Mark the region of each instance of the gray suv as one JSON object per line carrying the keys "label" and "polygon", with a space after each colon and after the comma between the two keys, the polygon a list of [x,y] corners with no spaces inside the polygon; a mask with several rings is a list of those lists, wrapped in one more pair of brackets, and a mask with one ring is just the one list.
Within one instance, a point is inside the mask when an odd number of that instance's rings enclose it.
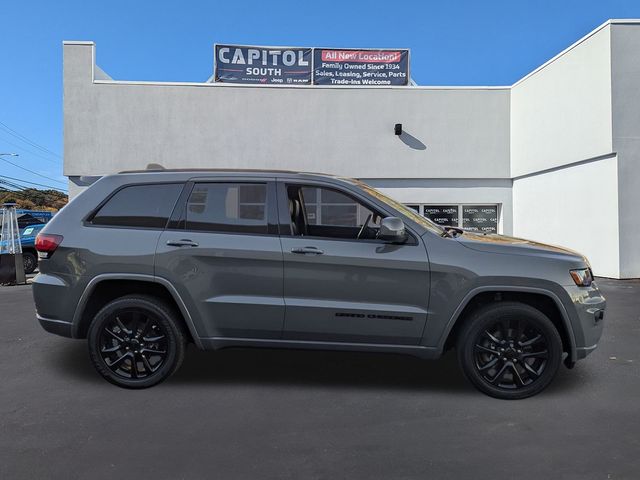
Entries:
{"label": "gray suv", "polygon": [[167,378],[180,366],[189,341],[201,349],[251,347],[327,349],[402,353],[432,359],[455,347],[463,374],[481,391],[497,398],[516,399],[537,394],[551,382],[562,361],[570,368],[595,349],[602,332],[605,300],[595,285],[589,263],[583,256],[565,249],[494,234],[476,234],[457,228],[440,226],[359,181],[326,175],[271,171],[166,170],[126,172],[101,178],[56,215],[36,239],[41,271],[32,284],[38,319],[44,330],[67,337],[88,339],[91,360],[100,374],[115,385],[131,388],[149,387]]}

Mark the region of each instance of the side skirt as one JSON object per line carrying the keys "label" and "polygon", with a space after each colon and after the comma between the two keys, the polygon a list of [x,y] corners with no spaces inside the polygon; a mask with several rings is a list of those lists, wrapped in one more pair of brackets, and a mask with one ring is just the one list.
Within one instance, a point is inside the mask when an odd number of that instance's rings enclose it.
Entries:
{"label": "side skirt", "polygon": [[224,337],[214,337],[202,338],[201,336],[200,341],[205,350],[216,350],[233,347],[247,347],[289,349],[330,350],[367,352],[390,353],[410,355],[426,359],[435,359],[440,357],[441,353],[439,349],[435,347],[359,343],[333,342],[297,341],[288,340],[238,338]]}

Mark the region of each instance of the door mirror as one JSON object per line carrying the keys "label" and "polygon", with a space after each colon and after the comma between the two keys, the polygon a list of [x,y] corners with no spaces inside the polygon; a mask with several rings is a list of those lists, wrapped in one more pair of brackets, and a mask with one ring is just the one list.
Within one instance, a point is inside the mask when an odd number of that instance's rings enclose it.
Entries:
{"label": "door mirror", "polygon": [[379,232],[377,238],[384,241],[392,243],[404,243],[407,238],[404,222],[400,218],[394,217],[387,217],[381,220]]}

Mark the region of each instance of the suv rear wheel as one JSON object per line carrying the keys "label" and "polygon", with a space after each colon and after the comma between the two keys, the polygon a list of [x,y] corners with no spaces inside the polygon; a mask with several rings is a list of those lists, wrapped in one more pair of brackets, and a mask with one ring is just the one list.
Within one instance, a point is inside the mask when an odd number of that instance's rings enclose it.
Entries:
{"label": "suv rear wheel", "polygon": [[493,397],[504,399],[521,399],[537,394],[550,384],[556,374],[562,358],[562,345],[559,333],[548,317],[538,310],[528,305],[515,302],[501,302],[486,306],[474,312],[468,320],[459,337],[457,346],[458,360],[465,375],[479,390]]}
{"label": "suv rear wheel", "polygon": [[159,299],[151,296],[133,295],[119,298],[109,303],[98,312],[91,323],[88,334],[89,349],[92,362],[99,373],[108,381],[116,385],[127,388],[147,388],[165,380],[177,370],[183,361],[186,341],[178,319],[174,311]]}

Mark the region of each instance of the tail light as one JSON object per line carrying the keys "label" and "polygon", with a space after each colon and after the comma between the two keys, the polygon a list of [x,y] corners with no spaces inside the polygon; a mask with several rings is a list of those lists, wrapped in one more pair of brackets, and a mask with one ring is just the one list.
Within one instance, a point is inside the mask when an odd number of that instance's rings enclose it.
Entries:
{"label": "tail light", "polygon": [[35,242],[35,247],[38,253],[38,257],[41,259],[46,259],[50,257],[60,244],[63,239],[63,235],[45,234],[41,233],[37,235]]}

